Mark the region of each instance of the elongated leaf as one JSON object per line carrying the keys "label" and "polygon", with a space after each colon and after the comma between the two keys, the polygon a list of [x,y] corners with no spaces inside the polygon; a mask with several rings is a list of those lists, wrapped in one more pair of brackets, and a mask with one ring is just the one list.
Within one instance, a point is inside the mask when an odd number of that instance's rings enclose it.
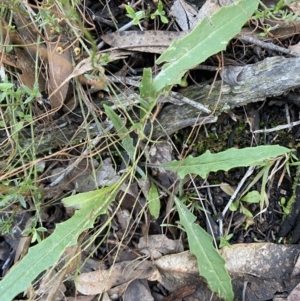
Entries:
{"label": "elongated leaf", "polygon": [[278,145],[272,146],[260,146],[251,148],[237,149],[233,148],[216,154],[211,154],[209,150],[199,157],[194,157],[190,156],[181,161],[173,161],[168,163],[162,164],[164,168],[178,173],[179,177],[183,179],[188,173],[197,174],[204,179],[209,172],[215,172],[221,170],[227,171],[227,170],[238,167],[260,165],[264,165],[264,161],[273,158],[289,153],[292,150]]}
{"label": "elongated leaf", "polygon": [[153,108],[157,101],[156,97],[156,93],[153,87],[152,71],[151,68],[145,68],[143,71],[143,75],[142,80],[139,86],[141,99],[140,100],[141,110],[140,112],[141,120],[151,112]]}
{"label": "elongated leaf", "polygon": [[156,220],[159,216],[160,210],[160,200],[158,192],[156,187],[154,183],[151,183],[151,186],[147,197],[148,205],[151,216],[153,216]]}
{"label": "elongated leaf", "polygon": [[[1,301],[10,301],[18,294],[26,290],[39,274],[57,263],[64,252],[66,248],[76,244],[79,235],[86,230],[93,227],[93,224],[98,215],[106,213],[107,206],[114,200],[115,193],[112,193],[114,186],[110,186],[96,191],[76,195],[76,201],[72,200],[73,197],[69,197],[64,200],[70,205],[76,205],[82,209],[76,211],[75,215],[66,221],[57,225],[52,235],[51,235],[40,243],[30,248],[28,254],[16,265],[9,272],[0,283],[0,296]],[[77,205],[78,199],[79,198],[84,201],[83,205]]]}
{"label": "elongated leaf", "polygon": [[258,7],[258,0],[239,0],[228,6],[223,7],[208,18],[203,18],[201,21],[191,32],[181,39],[174,41],[168,49],[157,59],[157,63],[169,62],[163,66],[162,71],[158,74],[154,80],[154,87],[157,92],[167,86],[178,84],[181,82],[181,79],[186,72],[202,62],[212,55],[217,53],[226,48],[228,42],[236,35]]}
{"label": "elongated leaf", "polygon": [[133,140],[129,135],[129,131],[124,124],[120,117],[116,114],[112,108],[104,104],[104,107],[105,111],[111,120],[118,134],[122,141],[122,145],[131,159],[135,158],[134,157],[135,149],[133,142]]}
{"label": "elongated leaf", "polygon": [[198,225],[194,223],[196,218],[179,199],[175,197],[174,200],[180,217],[180,221],[187,233],[190,251],[192,253],[196,256],[200,275],[206,279],[209,286],[212,291],[217,293],[227,301],[232,301],[234,297],[230,277],[225,267],[225,261],[213,246],[213,240],[211,236]]}

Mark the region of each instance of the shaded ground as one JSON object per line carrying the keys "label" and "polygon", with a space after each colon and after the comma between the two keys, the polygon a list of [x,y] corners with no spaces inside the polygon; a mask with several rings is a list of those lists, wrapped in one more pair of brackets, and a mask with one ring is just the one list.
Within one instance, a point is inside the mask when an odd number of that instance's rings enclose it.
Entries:
{"label": "shaded ground", "polygon": [[[269,174],[264,203],[241,201],[223,216],[222,233],[224,239],[220,238],[220,225],[217,221],[234,191],[245,175],[247,168],[240,168],[211,174],[205,179],[187,176],[181,183],[174,174],[158,168],[157,164],[183,158],[189,155],[198,156],[209,150],[214,154],[228,149],[277,144],[297,150],[300,128],[292,123],[299,120],[299,92],[297,88],[276,97],[269,97],[264,101],[230,109],[219,115],[216,122],[193,126],[181,126],[178,131],[154,141],[147,139],[140,141],[141,133],[131,126],[140,118],[140,104],[135,103],[143,68],[150,67],[156,74],[155,58],[166,46],[167,35],[151,40],[149,45],[139,47],[138,51],[126,52],[122,47],[113,53],[114,58],[106,64],[101,57],[105,69],[93,67],[93,47],[106,50],[109,46],[100,39],[104,33],[108,38],[117,21],[119,28],[131,21],[126,15],[124,4],[115,2],[97,3],[91,1],[68,7],[68,12],[79,11],[81,24],[69,14],[62,22],[56,18],[50,25],[52,15],[61,15],[63,10],[56,4],[44,11],[41,1],[24,7],[44,14],[45,29],[38,31],[38,23],[28,24],[27,11],[22,13],[19,6],[4,1],[1,32],[4,45],[13,45],[12,49],[2,48],[3,71],[9,77],[1,81],[12,86],[2,86],[0,139],[1,143],[0,179],[1,203],[1,276],[4,277],[15,263],[27,253],[28,247],[50,236],[59,223],[69,220],[78,207],[67,206],[62,200],[66,197],[112,185],[126,173],[131,165],[129,154],[111,129],[104,104],[114,108],[121,117],[141,158],[135,173],[128,176],[104,215],[97,218],[92,229],[87,229],[79,236],[77,245],[67,250],[57,264],[57,268],[43,273],[28,291],[26,298],[21,293],[16,300],[47,296],[48,300],[70,300],[78,294],[84,300],[91,300],[103,292],[104,300],[202,300],[209,300],[211,294],[203,280],[199,282],[196,264],[189,256],[182,264],[172,262],[168,265],[179,269],[175,272],[167,269],[168,264],[162,261],[170,254],[178,254],[189,249],[186,233],[178,226],[179,220],[170,192],[178,196],[197,218],[196,222],[214,236],[217,244],[258,243],[298,243],[300,238],[291,231],[280,232],[288,201],[295,193],[293,189],[296,167],[284,170],[284,158],[276,163]],[[218,68],[225,65],[243,66],[257,63],[269,57],[289,55],[234,38],[224,53],[213,56],[196,69],[190,71],[187,76],[187,87],[197,84],[200,89],[221,79]],[[286,260],[285,286],[279,286],[275,280],[270,284],[268,277],[252,273],[247,281],[240,275],[233,277],[236,296],[242,296],[241,283],[253,283],[247,300],[271,300],[278,293],[286,297],[300,281],[288,278],[297,247],[291,247],[283,252],[277,250],[269,254],[292,254]],[[158,16],[154,21],[149,17],[142,20],[140,25],[150,30],[171,30],[176,38],[181,26],[170,21],[166,26]],[[157,219],[150,215],[147,202],[150,182],[157,185],[161,204]],[[261,170],[257,169],[246,181],[236,199],[240,199],[248,185],[250,191],[261,192],[263,179],[254,181]],[[298,44],[300,36],[293,32],[282,37],[279,32],[271,42],[281,47]],[[157,105],[149,119],[155,123],[170,103]],[[140,45],[138,24],[129,28],[133,45]],[[135,3],[136,10],[148,9],[154,13],[158,3],[148,2],[143,4]],[[149,183],[142,183],[139,169],[147,175]],[[73,65],[78,67],[85,75],[73,74]],[[248,28],[252,31],[258,23],[254,19]],[[74,280],[81,273],[76,290]],[[294,221],[290,222],[292,229],[298,217],[295,213]],[[182,87],[174,87],[173,92],[181,92]],[[269,291],[259,295],[268,286],[273,288]],[[178,275],[178,282],[169,275]],[[156,268],[160,271],[160,278],[155,274]],[[64,173],[72,164],[74,169]],[[167,12],[171,3],[163,7]],[[124,46],[129,37],[124,35]],[[35,44],[42,36],[41,45]],[[152,50],[152,46],[164,48]],[[57,50],[63,46],[63,53]],[[202,112],[199,117],[208,116]],[[17,31],[9,29],[13,25]],[[215,295],[212,300],[220,300]],[[9,25],[10,15],[13,21]]]}

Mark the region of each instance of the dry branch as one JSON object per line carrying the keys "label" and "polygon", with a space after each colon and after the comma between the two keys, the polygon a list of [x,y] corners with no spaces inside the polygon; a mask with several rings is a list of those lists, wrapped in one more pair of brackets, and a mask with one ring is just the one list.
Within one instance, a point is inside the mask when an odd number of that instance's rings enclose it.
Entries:
{"label": "dry branch", "polygon": [[[180,106],[172,103],[166,104],[157,118],[153,125],[153,131],[152,138],[157,138],[161,136],[169,135],[180,129],[193,125],[197,122],[202,123],[215,122],[218,115],[232,109],[252,102],[263,101],[267,97],[276,96],[281,95],[295,88],[300,86],[300,57],[294,58],[272,57],[252,65],[247,65],[243,67],[235,67],[223,70],[224,77],[224,81],[216,81],[211,88],[210,84],[203,88],[193,85],[181,90],[184,96],[205,106],[215,114],[208,116],[201,112],[193,106],[186,104]],[[87,130],[85,126],[78,128],[72,128],[68,127],[56,129],[52,131],[49,129],[38,137],[39,135],[34,139],[38,153],[43,153],[64,145],[69,145],[78,144],[80,140],[85,140]],[[20,138],[24,147],[28,146],[33,140],[25,134]],[[98,132],[97,127],[89,126],[90,138],[97,136]],[[135,101],[137,97],[132,91]],[[0,139],[0,144],[5,139]],[[225,83],[225,81],[231,83],[231,85]],[[105,99],[101,102],[107,101],[109,99]],[[127,95],[127,99],[132,98]],[[164,100],[168,103],[168,98]],[[150,132],[150,126],[147,134]]]}
{"label": "dry branch", "polygon": [[[271,57],[252,65],[247,65],[243,67],[233,67],[223,71],[228,75],[230,74],[228,82],[237,84],[231,85],[219,81],[215,82],[212,89],[210,85],[200,89],[195,85],[190,86],[181,91],[184,96],[202,104],[215,113],[214,116],[218,116],[221,113],[252,102],[263,101],[268,97],[281,95],[291,90],[300,86],[300,73],[298,72],[300,65],[300,58]],[[158,117],[159,124],[154,125],[153,137],[156,138],[166,134],[171,134],[180,129],[188,126],[192,126],[197,120],[199,113],[195,108],[189,105],[178,106],[170,104],[163,109]],[[203,113],[199,117],[205,117]]]}

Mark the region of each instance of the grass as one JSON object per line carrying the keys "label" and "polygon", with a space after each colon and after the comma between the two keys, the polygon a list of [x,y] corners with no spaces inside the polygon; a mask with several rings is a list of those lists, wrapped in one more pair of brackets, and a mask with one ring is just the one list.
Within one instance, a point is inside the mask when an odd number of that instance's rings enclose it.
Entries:
{"label": "grass", "polygon": [[[111,235],[115,216],[122,206],[128,206],[130,215],[118,238],[118,245],[113,249],[114,263],[122,244],[129,243],[144,216],[145,227],[149,227],[149,216],[158,218],[160,214],[160,194],[165,188],[158,185],[149,173],[140,163],[146,161],[150,146],[158,142],[144,135],[145,128],[153,125],[158,96],[170,90],[173,85],[180,82],[186,71],[225,47],[224,40],[229,41],[254,12],[255,4],[242,0],[238,3],[241,7],[234,5],[224,8],[211,18],[213,25],[205,20],[189,35],[178,41],[160,57],[160,63],[166,62],[153,81],[151,69],[144,69],[137,104],[128,97],[125,105],[122,97],[125,93],[106,79],[109,69],[121,59],[124,54],[96,52],[95,29],[89,30],[89,21],[81,10],[80,1],[48,1],[37,7],[13,1],[9,4],[1,4],[2,26],[2,59],[5,64],[5,77],[1,85],[0,112],[1,116],[0,133],[4,136],[0,180],[1,206],[9,213],[28,211],[34,216],[24,233],[32,235],[32,241],[39,241],[0,283],[1,297],[6,301],[27,289],[39,274],[63,261],[63,267],[59,269],[61,280],[69,273],[76,279],[81,264],[76,260],[72,271],[68,267],[80,252],[89,250],[92,244],[99,246]],[[233,300],[231,283],[223,261],[213,246],[211,237],[193,221],[197,218],[186,208],[183,201],[167,191],[174,199],[181,223],[187,233],[191,249],[198,259],[199,268],[206,266],[203,273],[213,291],[217,292],[227,300]],[[193,172],[205,178],[209,172],[220,169],[227,170],[233,167],[231,155],[235,150],[214,155],[208,153],[195,159],[192,168],[188,163],[191,158],[162,165],[182,178]],[[257,159],[258,150],[240,160],[234,159],[241,165],[264,165],[261,160],[285,154],[289,151],[273,147]],[[55,222],[55,230],[45,227],[47,209],[62,205],[66,217]],[[90,89],[104,90],[110,103],[98,107],[89,93]],[[65,101],[71,89],[72,101],[79,108],[70,110]],[[57,122],[63,122],[66,128],[74,126],[79,128],[69,138],[68,133],[72,130],[62,130]],[[234,27],[229,23],[227,28],[219,22],[221,13],[234,23]],[[46,277],[42,282],[50,291],[58,288]],[[209,49],[208,53],[199,52],[200,56],[188,58],[196,49]],[[153,15],[161,19],[164,15],[161,5]],[[200,43],[195,43],[194,35],[207,34]],[[9,231],[8,223],[2,218],[2,233]],[[19,61],[15,63],[9,61],[14,50]],[[53,140],[43,148],[43,140],[51,135]],[[177,57],[173,53],[174,48],[185,52]],[[211,158],[220,163],[212,168],[209,163]],[[31,298],[38,294],[38,289],[32,289]],[[216,41],[213,46],[209,41],[211,34]],[[43,95],[42,86],[48,93],[47,100]],[[75,250],[71,255],[65,254],[71,247]],[[206,270],[213,271],[213,275],[205,274]],[[29,276],[24,279],[24,269]],[[108,157],[113,163],[105,162]],[[93,189],[86,188],[87,182]],[[89,233],[84,241],[84,233]],[[61,115],[66,112],[66,119]],[[89,256],[96,252],[96,247]]]}

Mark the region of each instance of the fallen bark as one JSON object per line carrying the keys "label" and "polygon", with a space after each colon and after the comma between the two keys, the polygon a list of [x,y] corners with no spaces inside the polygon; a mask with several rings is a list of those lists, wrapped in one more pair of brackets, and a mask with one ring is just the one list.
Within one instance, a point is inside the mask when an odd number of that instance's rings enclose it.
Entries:
{"label": "fallen bark", "polygon": [[[300,58],[271,57],[252,65],[247,65],[243,67],[234,67],[228,66],[222,71],[223,81],[217,81],[211,86],[210,84],[200,89],[197,85],[193,85],[181,90],[183,96],[203,105],[214,113],[208,115],[191,105],[184,103],[181,105],[174,104],[172,99],[168,97],[164,99],[166,103],[154,123],[152,130],[149,124],[145,133],[155,139],[163,136],[170,135],[183,128],[197,124],[215,122],[221,113],[252,102],[263,101],[268,97],[281,95],[300,86]],[[66,145],[70,146],[78,143],[86,138],[88,130],[91,138],[99,133],[96,125],[84,126],[68,126],[53,130],[49,128],[43,133],[38,135],[33,139],[24,134],[20,139],[20,143],[24,148],[35,141],[37,153],[49,152],[53,149]],[[128,91],[123,98],[119,96],[119,100],[114,103],[127,102],[124,106],[137,101],[138,95],[133,92],[128,96]],[[103,106],[104,102],[111,101],[113,97],[107,98],[94,105]],[[10,147],[7,144],[7,148],[2,148],[5,154]],[[4,143],[4,139],[0,139],[0,143]]]}
{"label": "fallen bark", "polygon": [[[277,96],[281,95],[300,86],[300,72],[299,74],[300,61],[300,57],[294,58],[272,57],[252,65],[247,65],[243,67],[236,67],[228,66],[223,72],[223,77],[224,81],[216,81],[212,87],[209,85],[201,89],[195,85],[187,87],[181,91],[184,96],[202,104],[213,112],[213,116],[217,116],[224,112],[232,109],[252,102],[263,101],[268,97]],[[197,117],[202,117],[198,123],[206,123],[205,115],[189,105],[178,106],[171,104],[164,107],[158,117],[153,130],[153,138],[171,134],[182,128],[194,125],[197,121]]]}

